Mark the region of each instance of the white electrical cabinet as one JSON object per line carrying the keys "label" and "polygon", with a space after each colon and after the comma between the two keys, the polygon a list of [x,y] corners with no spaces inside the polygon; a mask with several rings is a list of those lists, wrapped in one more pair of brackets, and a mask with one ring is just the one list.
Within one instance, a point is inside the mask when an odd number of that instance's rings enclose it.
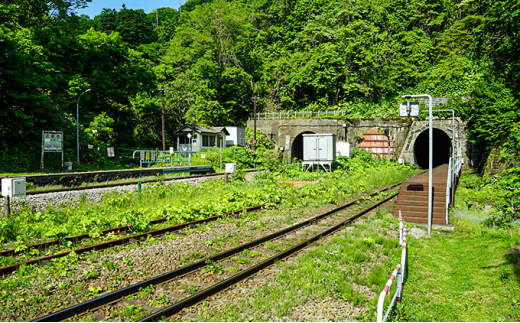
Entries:
{"label": "white electrical cabinet", "polygon": [[336,157],[336,142],[334,134],[330,133],[331,134],[303,134],[303,147],[304,151],[303,158],[304,161],[316,161],[331,162],[335,161]]}
{"label": "white electrical cabinet", "polygon": [[11,197],[24,196],[26,195],[26,180],[23,176],[22,178],[3,178],[1,182],[2,186],[2,196],[7,196]]}
{"label": "white electrical cabinet", "polygon": [[[336,138],[335,134],[330,133],[328,134],[303,134],[303,155],[302,172],[305,166],[307,166],[307,170],[312,166],[313,171],[315,166],[322,167],[326,171],[331,171],[333,162],[336,160]],[[328,165],[328,169],[324,167]]]}
{"label": "white electrical cabinet", "polygon": [[225,166],[225,173],[232,174],[230,173],[235,173],[236,171],[236,163],[226,163]]}

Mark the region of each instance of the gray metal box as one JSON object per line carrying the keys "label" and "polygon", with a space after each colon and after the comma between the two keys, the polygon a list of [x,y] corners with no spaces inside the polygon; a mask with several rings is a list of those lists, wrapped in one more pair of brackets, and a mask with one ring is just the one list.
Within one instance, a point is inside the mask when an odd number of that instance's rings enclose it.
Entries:
{"label": "gray metal box", "polygon": [[17,196],[25,196],[26,194],[26,181],[25,177],[21,177],[23,178],[3,178],[1,182],[2,184],[2,196],[16,197]]}
{"label": "gray metal box", "polygon": [[226,163],[225,166],[225,173],[232,174],[230,173],[235,173],[236,171],[236,163]]}
{"label": "gray metal box", "polygon": [[336,138],[335,134],[329,133],[327,134],[303,134],[303,151],[304,149],[303,158],[304,162],[313,161],[327,162],[331,162],[335,161],[336,157]]}

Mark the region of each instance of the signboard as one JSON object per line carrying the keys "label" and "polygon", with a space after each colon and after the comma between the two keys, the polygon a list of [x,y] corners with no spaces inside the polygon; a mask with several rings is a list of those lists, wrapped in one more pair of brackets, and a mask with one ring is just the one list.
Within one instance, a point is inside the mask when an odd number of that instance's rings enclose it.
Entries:
{"label": "signboard", "polygon": [[109,157],[113,157],[115,156],[114,149],[113,147],[109,147],[107,148],[108,156]]}
{"label": "signboard", "polygon": [[42,131],[42,141],[43,151],[46,152],[62,152],[63,136],[63,132],[61,131]]}
{"label": "signboard", "polygon": [[174,147],[170,147],[169,150],[170,154],[173,155],[174,153]]}
{"label": "signboard", "polygon": [[253,144],[256,144],[257,141],[254,139],[252,141]]}
{"label": "signboard", "polygon": [[399,113],[400,117],[417,117],[419,114],[419,102],[410,102],[408,107],[407,103],[401,103],[400,107],[399,108]]}
{"label": "signboard", "polygon": [[205,159],[206,157],[205,153],[204,155],[203,153],[201,156],[201,159]]}

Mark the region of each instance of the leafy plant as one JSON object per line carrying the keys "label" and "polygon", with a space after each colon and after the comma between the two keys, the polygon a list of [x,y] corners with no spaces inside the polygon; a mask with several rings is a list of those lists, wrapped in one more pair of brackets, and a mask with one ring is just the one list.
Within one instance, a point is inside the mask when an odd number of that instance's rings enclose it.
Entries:
{"label": "leafy plant", "polygon": [[202,269],[201,273],[208,273],[215,274],[219,275],[223,273],[223,271],[221,265],[214,262],[208,259],[208,260],[205,261],[206,267]]}

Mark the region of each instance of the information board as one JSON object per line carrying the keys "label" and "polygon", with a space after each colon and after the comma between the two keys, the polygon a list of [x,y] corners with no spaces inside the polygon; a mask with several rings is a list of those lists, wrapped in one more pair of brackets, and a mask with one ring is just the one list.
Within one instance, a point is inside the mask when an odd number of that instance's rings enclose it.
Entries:
{"label": "information board", "polygon": [[61,131],[42,131],[42,143],[43,151],[46,152],[62,152],[63,136],[63,132]]}

